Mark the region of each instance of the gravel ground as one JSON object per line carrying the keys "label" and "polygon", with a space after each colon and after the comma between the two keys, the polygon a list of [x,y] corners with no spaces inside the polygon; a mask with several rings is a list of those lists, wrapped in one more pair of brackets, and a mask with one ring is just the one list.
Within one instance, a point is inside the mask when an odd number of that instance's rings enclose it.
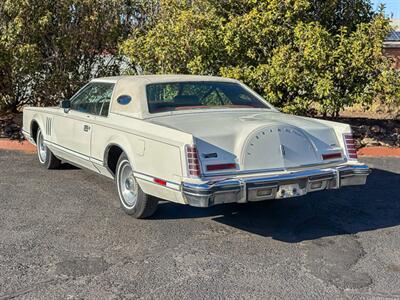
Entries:
{"label": "gravel ground", "polygon": [[205,209],[200,209],[163,202],[151,220],[136,220],[126,215],[120,210],[113,182],[100,176],[65,165],[62,170],[47,171],[39,167],[35,156],[0,150],[0,299],[215,299],[219,298],[240,299],[290,298],[303,299],[339,298],[372,299],[400,298],[400,158],[364,158],[374,169],[367,186],[310,194],[305,197],[243,205],[226,205]]}

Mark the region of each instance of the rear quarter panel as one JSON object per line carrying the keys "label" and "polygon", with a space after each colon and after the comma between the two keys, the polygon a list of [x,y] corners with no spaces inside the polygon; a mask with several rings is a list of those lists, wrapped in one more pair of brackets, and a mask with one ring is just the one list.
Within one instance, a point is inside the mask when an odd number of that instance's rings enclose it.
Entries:
{"label": "rear quarter panel", "polygon": [[50,108],[27,107],[23,109],[23,127],[22,129],[24,133],[29,135],[33,140],[37,137],[33,136],[32,127],[33,122],[36,122],[41,130],[45,138],[49,138],[46,133],[45,127],[46,121],[46,117],[51,117],[51,108]]}
{"label": "rear quarter panel", "polygon": [[[335,122],[331,121],[312,118],[313,121],[323,124],[330,127],[334,130],[338,140],[339,144],[342,149],[346,149],[343,136],[346,134],[348,134],[352,133],[351,126],[347,124],[343,123]],[[301,118],[305,119],[309,119],[311,118],[301,117]]]}
{"label": "rear quarter panel", "polygon": [[[182,180],[186,165],[185,164],[183,149],[186,144],[194,143],[191,135],[172,129],[130,117],[112,114],[107,118],[98,117],[93,127],[91,154],[94,162],[102,174],[110,177],[111,175],[105,166],[107,162],[106,154],[109,147],[115,145],[121,148],[128,157],[132,165],[134,172],[168,181],[174,183],[180,184]],[[138,179],[139,184],[145,193],[172,201],[177,202],[184,202],[180,194],[167,188],[159,186],[149,181]]]}

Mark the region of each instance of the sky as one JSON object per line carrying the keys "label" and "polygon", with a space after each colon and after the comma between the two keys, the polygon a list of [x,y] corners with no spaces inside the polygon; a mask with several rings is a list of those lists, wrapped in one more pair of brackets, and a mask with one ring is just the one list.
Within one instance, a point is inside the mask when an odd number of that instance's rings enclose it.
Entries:
{"label": "sky", "polygon": [[386,13],[390,18],[393,12],[393,18],[400,18],[400,0],[374,0],[372,1],[374,9],[377,9],[380,3],[382,3],[386,5],[386,10],[385,8]]}

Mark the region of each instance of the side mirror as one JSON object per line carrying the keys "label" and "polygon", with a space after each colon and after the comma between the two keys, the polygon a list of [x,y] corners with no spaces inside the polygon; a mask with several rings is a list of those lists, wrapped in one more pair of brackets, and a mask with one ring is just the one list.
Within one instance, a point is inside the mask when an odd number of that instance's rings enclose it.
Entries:
{"label": "side mirror", "polygon": [[60,107],[64,109],[65,110],[69,110],[71,105],[71,101],[69,100],[63,100],[61,101],[60,102]]}

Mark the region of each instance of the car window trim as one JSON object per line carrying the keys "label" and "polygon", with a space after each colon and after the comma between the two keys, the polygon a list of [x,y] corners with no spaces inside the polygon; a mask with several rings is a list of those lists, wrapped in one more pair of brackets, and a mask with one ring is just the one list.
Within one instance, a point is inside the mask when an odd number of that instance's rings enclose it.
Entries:
{"label": "car window trim", "polygon": [[86,84],[76,93],[70,98],[71,104],[71,108],[72,106],[72,104],[76,99],[80,95],[86,90],[86,88],[97,83],[104,84],[112,84],[112,91],[110,99],[110,105],[109,110],[107,114],[107,116],[102,116],[101,113],[104,105],[104,101],[103,100],[102,106],[99,113],[97,114],[86,112],[82,112],[72,108],[69,110],[87,115],[104,117],[108,117],[111,105],[112,100],[115,92],[116,84],[117,83],[104,81],[91,81]]}
{"label": "car window trim", "polygon": [[86,84],[82,87],[69,99],[71,103],[72,104],[76,99],[92,82],[90,82]]}
{"label": "car window trim", "polygon": [[113,101],[116,90],[117,83],[116,85],[116,83],[108,82],[97,81],[95,82],[106,83],[113,84],[113,88],[110,99],[110,103],[108,111],[106,116],[103,116],[102,113],[105,101],[104,103],[104,100],[100,111],[100,112],[97,116],[105,118],[107,118],[109,115],[112,101]]}
{"label": "car window trim", "polygon": [[246,91],[256,98],[259,101],[267,107],[261,109],[264,109],[272,111],[278,111],[277,109],[272,106],[269,102],[260,95],[254,91],[246,85],[240,82],[221,81],[215,80],[207,81],[209,80],[201,81],[203,80],[199,81],[196,80],[192,81],[172,81],[162,82],[164,81],[156,82],[152,82],[145,85],[146,103],[147,108],[149,115],[158,114],[161,112],[151,112],[150,109],[150,103],[148,97],[148,86],[160,84],[169,84],[190,83],[219,83],[236,84],[243,88]]}

